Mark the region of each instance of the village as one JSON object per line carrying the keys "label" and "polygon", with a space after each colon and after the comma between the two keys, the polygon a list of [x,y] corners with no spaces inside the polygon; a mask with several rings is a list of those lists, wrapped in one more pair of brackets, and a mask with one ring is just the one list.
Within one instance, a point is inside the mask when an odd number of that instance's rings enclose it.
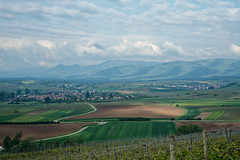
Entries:
{"label": "village", "polygon": [[[97,101],[95,102],[102,101],[119,100],[136,99],[140,98],[137,92],[147,92],[151,91],[152,92],[156,91],[158,92],[171,90],[181,91],[200,90],[219,89],[231,85],[227,83],[225,84],[214,84],[190,82],[172,83],[174,82],[168,83],[163,82],[153,83],[155,82],[141,84],[141,87],[122,88],[120,87],[116,89],[111,89],[111,84],[107,90],[102,90],[97,88],[95,84],[84,84],[72,82],[47,81],[39,81],[40,84],[50,88],[45,90],[41,90],[29,88],[22,89],[18,88],[15,92],[7,93],[1,93],[1,100],[5,100],[11,103],[17,103],[27,101],[33,101],[47,103],[61,103],[65,102],[70,103],[74,102]],[[122,86],[126,86],[123,83]]]}

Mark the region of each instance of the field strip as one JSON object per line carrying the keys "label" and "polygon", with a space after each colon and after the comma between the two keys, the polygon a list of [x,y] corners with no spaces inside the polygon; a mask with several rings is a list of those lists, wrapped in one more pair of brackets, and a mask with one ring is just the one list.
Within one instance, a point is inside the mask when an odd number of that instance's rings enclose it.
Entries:
{"label": "field strip", "polygon": [[69,136],[74,135],[83,131],[89,127],[90,126],[85,126],[87,127],[84,127],[79,130],[75,132],[64,135],[53,137],[47,138],[36,140],[33,141],[37,142],[41,140],[48,140],[60,138]]}
{"label": "field strip", "polygon": [[58,119],[54,120],[54,122],[57,122],[64,119],[73,117],[81,115],[89,114],[90,113],[98,111],[96,110],[98,109],[91,104],[89,102],[88,104],[93,110],[85,113],[74,115],[65,117]]}
{"label": "field strip", "polygon": [[[67,134],[54,137],[47,138],[36,140],[33,141],[37,142],[41,140],[48,140],[60,138],[69,136],[74,135],[83,131],[87,129],[89,126],[86,126],[84,127],[79,130],[78,131]],[[109,123],[107,122],[98,122],[98,125],[103,125]]]}

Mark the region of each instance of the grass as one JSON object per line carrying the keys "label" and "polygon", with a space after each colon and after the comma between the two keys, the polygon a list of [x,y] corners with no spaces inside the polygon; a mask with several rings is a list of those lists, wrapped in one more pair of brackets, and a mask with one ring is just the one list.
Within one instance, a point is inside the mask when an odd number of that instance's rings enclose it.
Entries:
{"label": "grass", "polygon": [[178,118],[178,120],[182,120],[193,119],[201,113],[199,109],[199,107],[183,107],[185,111],[184,115],[183,115]]}
{"label": "grass", "polygon": [[88,141],[97,141],[107,140],[128,139],[134,138],[153,137],[166,135],[173,134],[177,133],[176,132],[175,123],[171,122],[142,122],[144,121],[138,122],[117,122],[111,121],[106,124],[102,125],[97,125],[91,126],[82,132],[72,136],[56,139],[56,140],[60,141],[64,141],[68,138],[74,138],[79,140]]}
{"label": "grass", "polygon": [[223,114],[224,114],[225,111],[214,111],[216,112],[212,112],[209,116],[204,119],[206,120],[216,120]]}

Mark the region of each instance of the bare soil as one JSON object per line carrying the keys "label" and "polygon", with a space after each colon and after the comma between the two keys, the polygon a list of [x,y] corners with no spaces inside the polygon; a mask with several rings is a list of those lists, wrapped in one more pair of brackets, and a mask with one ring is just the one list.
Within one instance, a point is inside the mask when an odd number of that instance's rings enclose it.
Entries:
{"label": "bare soil", "polygon": [[24,124],[18,125],[14,124],[10,125],[0,125],[0,144],[1,146],[6,135],[11,137],[11,139],[15,136],[16,132],[21,132],[22,130],[23,135],[22,140],[23,140],[30,137],[34,139],[40,139],[52,137],[70,133],[75,131],[79,129],[84,126],[94,124],[92,123],[75,123],[71,124],[34,124],[28,125]]}
{"label": "bare soil", "polygon": [[176,125],[178,127],[188,125],[190,124],[197,125],[201,126],[202,128],[208,131],[223,130],[226,128],[238,129],[239,131],[240,127],[240,122],[177,122]]}
{"label": "bare soil", "polygon": [[104,106],[98,105],[100,106],[97,106],[98,111],[89,114],[83,115],[78,116],[69,118],[67,119],[79,119],[98,118],[104,118],[123,117],[135,117],[154,118],[170,118],[174,117],[175,118],[183,114],[184,112],[184,110],[183,109],[170,106],[147,105],[141,106]]}
{"label": "bare soil", "polygon": [[135,92],[132,91],[117,91],[120,93],[125,94],[130,94]]}

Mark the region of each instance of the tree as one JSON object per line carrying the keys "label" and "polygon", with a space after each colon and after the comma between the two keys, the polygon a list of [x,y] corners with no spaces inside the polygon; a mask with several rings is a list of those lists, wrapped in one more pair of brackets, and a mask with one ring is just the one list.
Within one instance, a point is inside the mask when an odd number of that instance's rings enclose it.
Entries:
{"label": "tree", "polygon": [[33,137],[29,137],[26,139],[21,141],[19,147],[24,150],[29,149],[27,148],[32,148],[33,146],[30,142],[34,140],[34,138]]}
{"label": "tree", "polygon": [[17,91],[17,95],[20,95],[22,91],[22,90],[18,88]]}
{"label": "tree", "polygon": [[110,93],[110,97],[109,95],[110,99],[113,99],[114,93]]}
{"label": "tree", "polygon": [[15,135],[15,136],[12,141],[12,145],[19,145],[20,141],[20,139],[21,139],[23,135],[22,132],[17,132]]}
{"label": "tree", "polygon": [[12,146],[12,141],[10,137],[8,136],[6,136],[3,141],[3,147],[5,150],[6,151],[10,151],[10,150]]}
{"label": "tree", "polygon": [[5,95],[6,93],[2,91],[1,93],[0,91],[0,100],[2,101],[5,97]]}
{"label": "tree", "polygon": [[15,93],[13,92],[11,92],[10,96],[11,98],[15,98]]}
{"label": "tree", "polygon": [[51,101],[50,97],[45,97],[44,99],[45,103],[49,104]]}
{"label": "tree", "polygon": [[86,99],[90,98],[90,92],[88,90],[86,93]]}
{"label": "tree", "polygon": [[37,90],[34,90],[34,94],[37,94],[35,95],[39,94],[39,90],[35,89]]}
{"label": "tree", "polygon": [[29,94],[30,93],[30,89],[26,88],[25,89],[25,94]]}
{"label": "tree", "polygon": [[12,141],[11,138],[8,136],[5,137],[3,141],[3,145],[4,149],[8,152],[9,151],[13,148],[19,147],[19,145],[21,141],[20,139],[21,139],[23,135],[22,132],[17,132],[15,135],[15,136]]}

